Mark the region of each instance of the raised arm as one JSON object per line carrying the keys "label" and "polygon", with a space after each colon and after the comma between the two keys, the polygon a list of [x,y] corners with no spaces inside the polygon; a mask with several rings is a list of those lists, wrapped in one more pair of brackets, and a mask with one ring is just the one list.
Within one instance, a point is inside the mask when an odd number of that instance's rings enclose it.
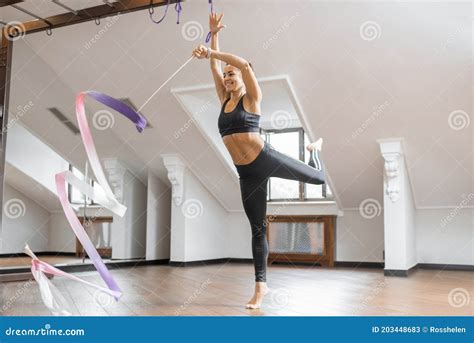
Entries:
{"label": "raised arm", "polygon": [[[221,66],[221,62],[215,58],[211,57],[210,60],[210,66],[214,81],[217,94],[222,105],[227,98],[227,94],[225,90],[223,76]],[[223,13],[218,17],[216,13],[211,13],[209,17],[209,26],[211,34],[211,49],[215,51],[219,51],[218,32],[226,26],[220,24],[224,15]]]}
{"label": "raised arm", "polygon": [[238,56],[228,53],[217,51],[211,48],[209,49],[202,44],[193,50],[193,55],[199,59],[207,58],[216,59],[227,63],[241,70],[242,78],[246,88],[246,93],[249,98],[256,103],[260,103],[262,96],[261,91],[259,86],[255,75],[248,61]]}
{"label": "raised arm", "polygon": [[[211,48],[210,51],[205,51],[205,54],[213,58],[227,63],[241,70],[242,78],[246,88],[246,94],[251,100],[259,103],[262,98],[262,94],[258,82],[254,73],[248,61],[238,56],[228,53],[217,51]],[[208,49],[205,46],[204,49]]]}

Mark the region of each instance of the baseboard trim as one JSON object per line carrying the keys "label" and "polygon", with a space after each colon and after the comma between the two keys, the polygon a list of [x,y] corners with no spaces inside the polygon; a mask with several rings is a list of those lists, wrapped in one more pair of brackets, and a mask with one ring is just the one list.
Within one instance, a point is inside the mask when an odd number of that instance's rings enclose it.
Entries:
{"label": "baseboard trim", "polygon": [[[42,252],[35,252],[36,257],[37,256],[75,256],[75,252],[56,252],[48,251],[44,251]],[[12,253],[0,254],[0,258],[4,258],[21,257],[28,257],[30,256],[25,253],[21,252],[22,253]]]}
{"label": "baseboard trim", "polygon": [[397,276],[406,277],[413,273],[414,271],[419,269],[438,270],[462,271],[474,271],[474,265],[469,265],[447,264],[435,264],[423,263],[419,263],[414,266],[408,270],[396,270],[384,269],[384,276]]}
{"label": "baseboard trim", "polygon": [[408,277],[409,275],[409,271],[407,270],[400,270],[388,269],[384,269],[384,276],[388,276],[403,277]]}
{"label": "baseboard trim", "polygon": [[384,262],[365,262],[345,261],[335,261],[334,263],[335,267],[342,267],[359,268],[357,267],[366,268],[376,268],[383,269],[384,267]]}
{"label": "baseboard trim", "polygon": [[384,276],[390,276],[403,277],[407,277],[411,274],[418,269],[418,263],[407,270],[402,270],[388,269],[384,269]]}
{"label": "baseboard trim", "polygon": [[449,264],[439,264],[423,263],[419,263],[418,262],[417,267],[421,269],[427,269],[444,270],[465,271],[474,271],[474,265],[469,265]]}
{"label": "baseboard trim", "polygon": [[251,258],[229,258],[229,262],[234,263],[246,263],[246,264],[248,263],[253,264],[253,259]]}
{"label": "baseboard trim", "polygon": [[249,258],[220,258],[218,259],[201,260],[193,261],[171,261],[170,260],[169,265],[175,267],[183,267],[202,266],[218,264],[225,263],[253,263],[253,259]]}
{"label": "baseboard trim", "polygon": [[[168,265],[170,259],[149,260],[139,259],[134,260],[130,260],[110,261],[104,262],[108,269],[116,269],[132,267],[138,266],[161,265]],[[62,271],[69,272],[75,272],[94,271],[96,270],[95,266],[91,263],[79,264],[58,264],[54,266]],[[5,274],[27,273],[31,272],[30,267],[7,267],[5,268],[0,268],[0,275]]]}

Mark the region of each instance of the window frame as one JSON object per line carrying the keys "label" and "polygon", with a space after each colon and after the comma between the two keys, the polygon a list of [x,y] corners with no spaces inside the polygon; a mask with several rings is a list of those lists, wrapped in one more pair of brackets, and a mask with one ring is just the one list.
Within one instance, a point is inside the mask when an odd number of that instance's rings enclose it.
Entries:
{"label": "window frame", "polygon": [[[84,201],[79,202],[75,201],[73,203],[72,198],[72,192],[73,188],[71,184],[69,182],[68,184],[68,190],[67,188],[68,194],[68,200],[70,204],[76,205],[80,205],[84,206]],[[99,204],[95,203],[93,199],[89,198],[87,198],[86,206],[92,206],[97,205]],[[78,171],[82,173],[78,168],[76,168],[71,164],[70,163],[68,169],[71,173],[75,173],[73,171],[74,168]],[[94,188],[94,180],[90,178],[89,181],[89,185]]]}

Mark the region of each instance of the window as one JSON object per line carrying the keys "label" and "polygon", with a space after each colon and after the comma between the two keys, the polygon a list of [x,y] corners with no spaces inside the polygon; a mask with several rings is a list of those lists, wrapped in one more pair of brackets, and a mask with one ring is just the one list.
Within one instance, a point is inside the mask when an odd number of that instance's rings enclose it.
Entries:
{"label": "window", "polygon": [[[84,205],[85,201],[85,195],[81,193],[78,189],[69,184],[68,187],[68,198],[70,203],[73,204],[79,204]],[[76,168],[71,164],[69,166],[69,170],[78,178],[83,181],[84,181],[84,175]],[[92,179],[88,178],[88,184],[93,187],[95,186],[95,182]],[[89,198],[87,198],[87,205],[94,205],[95,203]]]}
{"label": "window", "polygon": [[[302,182],[273,177],[269,179],[267,194],[267,201],[298,201],[319,200],[332,198],[332,194],[327,184],[323,185],[306,184]],[[261,129],[261,137],[270,144],[277,150],[294,158],[307,163],[310,156],[306,148],[309,143],[309,139],[302,128],[291,128],[282,130],[267,130]]]}

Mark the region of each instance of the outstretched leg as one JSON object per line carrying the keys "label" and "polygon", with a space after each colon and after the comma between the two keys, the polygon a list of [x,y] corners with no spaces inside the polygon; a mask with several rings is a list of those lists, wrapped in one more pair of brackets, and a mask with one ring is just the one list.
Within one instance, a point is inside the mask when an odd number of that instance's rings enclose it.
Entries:
{"label": "outstretched leg", "polygon": [[323,184],[326,182],[325,169],[320,156],[320,149],[322,144],[322,140],[318,140],[318,141],[309,145],[307,150],[310,150],[310,159],[308,164],[278,151],[271,146],[269,150],[269,157],[265,167],[270,169],[269,177],[275,177],[299,181],[301,182],[313,184]]}

